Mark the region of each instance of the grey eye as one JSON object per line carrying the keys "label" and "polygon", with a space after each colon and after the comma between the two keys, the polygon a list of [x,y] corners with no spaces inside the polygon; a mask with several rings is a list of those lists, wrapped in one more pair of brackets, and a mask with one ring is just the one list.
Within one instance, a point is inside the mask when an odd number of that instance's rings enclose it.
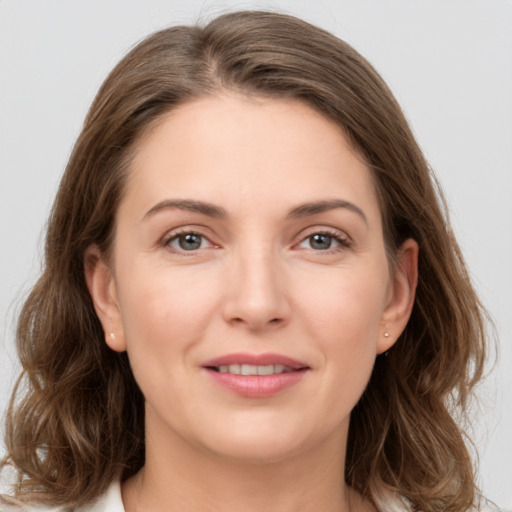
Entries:
{"label": "grey eye", "polygon": [[322,250],[331,249],[333,242],[333,237],[326,234],[318,233],[308,237],[308,238],[311,249]]}
{"label": "grey eye", "polygon": [[170,245],[175,248],[185,251],[191,251],[199,249],[203,246],[204,240],[203,236],[193,233],[185,233],[177,236],[171,240]]}

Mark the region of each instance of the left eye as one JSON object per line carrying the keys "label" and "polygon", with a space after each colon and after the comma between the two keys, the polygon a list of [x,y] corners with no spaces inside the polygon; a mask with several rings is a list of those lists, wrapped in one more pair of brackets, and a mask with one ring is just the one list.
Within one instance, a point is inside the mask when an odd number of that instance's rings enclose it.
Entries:
{"label": "left eye", "polygon": [[317,250],[319,251],[331,249],[338,246],[342,245],[340,239],[332,235],[325,233],[316,233],[309,236],[302,241],[299,245],[299,247],[307,248]]}
{"label": "left eye", "polygon": [[179,251],[193,251],[204,248],[208,245],[208,240],[203,236],[199,234],[190,232],[191,233],[183,233],[175,236],[166,243],[173,248]]}

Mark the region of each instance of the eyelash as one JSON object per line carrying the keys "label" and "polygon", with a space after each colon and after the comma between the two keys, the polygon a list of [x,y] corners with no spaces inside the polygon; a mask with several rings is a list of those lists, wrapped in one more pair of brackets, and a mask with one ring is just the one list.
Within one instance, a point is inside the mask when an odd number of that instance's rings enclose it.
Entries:
{"label": "eyelash", "polygon": [[167,248],[171,249],[173,252],[185,255],[188,253],[191,255],[195,254],[199,249],[205,249],[200,247],[200,248],[192,250],[188,250],[176,248],[172,247],[171,243],[176,240],[177,241],[181,237],[189,235],[194,235],[201,238],[201,243],[206,240],[211,246],[216,247],[204,234],[192,229],[183,228],[178,231],[173,232],[162,239],[162,245]]}
{"label": "eyelash", "polygon": [[300,241],[298,245],[304,243],[316,235],[321,235],[326,236],[330,238],[338,244],[337,246],[323,250],[317,250],[310,248],[308,249],[314,252],[326,255],[334,254],[343,250],[348,249],[352,246],[351,241],[344,235],[340,234],[340,232],[336,230],[325,229],[317,230],[312,231]]}
{"label": "eyelash", "polygon": [[[293,248],[299,246],[316,235],[321,235],[329,237],[339,245],[331,248],[315,250],[311,247],[306,249],[319,253],[328,255],[342,251],[351,247],[351,241],[345,236],[341,236],[338,231],[326,229],[316,231],[312,231],[306,236],[301,239],[299,243],[294,244]],[[210,247],[217,247],[204,234],[192,229],[188,229],[185,227],[164,237],[162,240],[162,245],[172,250],[176,253],[193,255],[199,250],[205,248],[201,247],[196,249],[188,250],[182,248],[180,249],[172,247],[171,242],[179,240],[180,237],[190,235],[198,236],[201,240],[201,244],[206,240],[210,245]]]}

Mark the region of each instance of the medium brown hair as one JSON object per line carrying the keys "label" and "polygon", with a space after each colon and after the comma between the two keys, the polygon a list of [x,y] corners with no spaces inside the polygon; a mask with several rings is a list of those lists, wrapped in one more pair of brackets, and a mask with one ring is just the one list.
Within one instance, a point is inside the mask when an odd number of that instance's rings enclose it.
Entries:
{"label": "medium brown hair", "polygon": [[132,375],[126,354],[113,353],[105,344],[103,331],[93,307],[84,279],[84,253],[94,243],[108,256],[115,232],[115,218],[136,142],[163,116],[179,104],[230,89],[250,95],[300,100],[338,123],[372,170],[382,211],[385,242],[391,257],[408,237],[419,243],[419,280],[413,313],[402,335],[388,354],[378,356],[369,384],[351,416],[345,473],[346,482],[378,507],[391,492],[401,495],[416,511],[466,511],[479,497],[463,430],[453,417],[463,418],[473,386],[481,377],[485,353],[483,311],[472,287],[459,248],[452,234],[438,186],[395,99],[379,75],[352,47],[328,33],[290,16],[264,12],[240,12],[223,15],[204,26],[174,27],[153,34],[134,48],[108,76],[92,105],[61,182],[48,225],[43,273],[21,311],[16,340],[23,369],[8,410],[6,436],[9,457],[4,461],[19,470],[18,496],[56,504],[78,505],[96,498],[119,473],[126,479],[144,465],[144,399]]}

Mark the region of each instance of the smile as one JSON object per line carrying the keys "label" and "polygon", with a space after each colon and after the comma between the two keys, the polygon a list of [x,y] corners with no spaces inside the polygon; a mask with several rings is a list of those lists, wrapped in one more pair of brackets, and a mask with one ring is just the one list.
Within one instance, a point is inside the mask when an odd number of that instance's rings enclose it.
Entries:
{"label": "smile", "polygon": [[293,387],[301,381],[311,368],[302,362],[279,354],[230,354],[206,362],[203,367],[210,379],[223,389],[230,393],[234,393],[244,398],[269,398]]}
{"label": "smile", "polygon": [[280,364],[261,365],[241,364],[233,364],[229,365],[223,365],[212,368],[220,373],[227,373],[235,375],[242,375],[247,376],[254,375],[265,376],[285,373],[295,371],[291,368]]}

